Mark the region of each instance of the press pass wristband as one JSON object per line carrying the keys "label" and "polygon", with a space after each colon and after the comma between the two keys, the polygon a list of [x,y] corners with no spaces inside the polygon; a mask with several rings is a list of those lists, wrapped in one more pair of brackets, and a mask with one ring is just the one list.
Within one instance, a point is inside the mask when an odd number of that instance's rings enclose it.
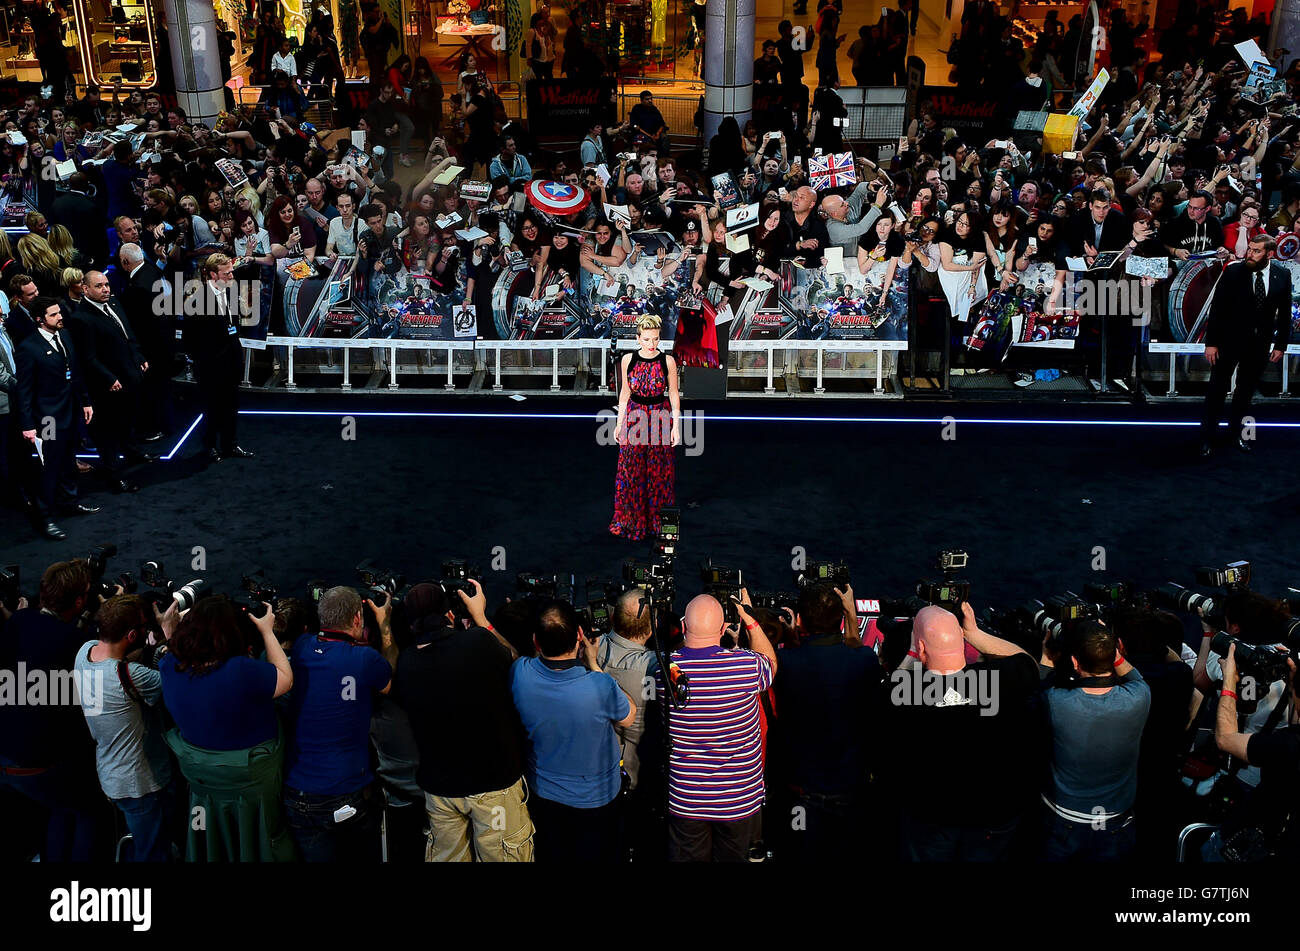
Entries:
{"label": "press pass wristband", "polygon": [[1238,694],[1234,691],[1226,689],[1222,689],[1220,693],[1220,697],[1230,697],[1235,700],[1239,699]]}

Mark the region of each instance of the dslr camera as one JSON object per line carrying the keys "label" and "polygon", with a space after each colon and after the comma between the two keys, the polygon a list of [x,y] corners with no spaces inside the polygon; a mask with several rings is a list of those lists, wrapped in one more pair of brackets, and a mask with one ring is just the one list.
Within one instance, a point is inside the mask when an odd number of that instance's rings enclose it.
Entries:
{"label": "dslr camera", "polygon": [[941,606],[961,619],[960,605],[970,599],[970,582],[955,579],[955,574],[967,567],[969,555],[965,550],[942,550],[937,556],[936,565],[945,577],[940,583],[922,580],[917,584],[916,595],[928,605]]}
{"label": "dslr camera", "polygon": [[850,574],[848,566],[844,562],[821,561],[810,561],[805,569],[795,571],[795,583],[800,589],[810,584],[827,584],[842,590],[850,583]]}
{"label": "dslr camera", "polygon": [[716,566],[709,561],[701,565],[701,578],[704,593],[711,595],[723,606],[726,624],[740,624],[741,620],[734,598],[739,599],[743,585],[742,570]]}
{"label": "dslr camera", "polygon": [[179,611],[188,611],[199,599],[213,595],[210,584],[205,579],[194,579],[178,586],[173,580],[167,577],[163,563],[159,561],[147,561],[142,564],[139,574],[142,582],[155,590],[145,592],[142,596],[147,601],[156,606],[160,612],[165,612],[174,601]]}

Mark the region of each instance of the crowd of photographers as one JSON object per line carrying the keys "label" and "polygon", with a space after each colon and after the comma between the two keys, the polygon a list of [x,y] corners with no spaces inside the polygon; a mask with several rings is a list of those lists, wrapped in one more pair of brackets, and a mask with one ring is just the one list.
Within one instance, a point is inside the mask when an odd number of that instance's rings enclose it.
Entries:
{"label": "crowd of photographers", "polygon": [[[235,599],[166,580],[159,565],[146,566],[144,595],[104,581],[106,550],[48,567],[29,607],[6,572],[0,650],[0,789],[11,856],[99,861],[118,844],[119,860],[262,861],[810,861],[865,856],[884,861],[1172,861],[1182,826],[1206,820],[1218,828],[1200,850],[1206,860],[1249,861],[1294,854],[1300,717],[1292,692],[1294,634],[1288,605],[1249,590],[1240,564],[1204,581],[1226,584],[1227,594],[1203,595],[1170,584],[1149,593],[1113,585],[976,617],[963,582],[934,585],[862,624],[845,567],[810,571],[798,593],[754,595],[738,585],[710,584],[677,615],[663,573],[651,572],[647,586],[615,585],[579,610],[551,580],[532,577],[490,615],[481,584],[461,570],[415,585],[369,570],[360,589],[313,582],[310,598],[282,597],[259,575]],[[1176,612],[1201,621],[1198,649]]]}

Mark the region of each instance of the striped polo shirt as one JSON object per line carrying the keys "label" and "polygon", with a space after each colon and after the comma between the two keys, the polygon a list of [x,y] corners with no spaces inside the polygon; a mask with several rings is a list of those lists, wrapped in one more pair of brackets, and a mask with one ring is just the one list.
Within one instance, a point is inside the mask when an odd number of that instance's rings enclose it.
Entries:
{"label": "striped polo shirt", "polygon": [[716,645],[707,648],[680,648],[671,659],[689,679],[689,701],[683,709],[669,707],[672,748],[669,772],[669,805],[671,814],[684,818],[708,821],[734,821],[748,817],[760,809],[764,796],[763,766],[758,694],[770,687],[772,672],[768,658],[748,650],[728,650]]}

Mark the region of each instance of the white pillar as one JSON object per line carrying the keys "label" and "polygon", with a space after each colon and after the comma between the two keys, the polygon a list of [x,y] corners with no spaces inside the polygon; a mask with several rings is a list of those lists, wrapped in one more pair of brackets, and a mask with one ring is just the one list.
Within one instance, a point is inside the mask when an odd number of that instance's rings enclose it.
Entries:
{"label": "white pillar", "polygon": [[706,146],[716,132],[723,117],[733,115],[742,128],[751,115],[755,32],[755,0],[708,0],[706,10],[703,73],[705,88],[703,119],[704,142]]}
{"label": "white pillar", "polygon": [[212,125],[225,106],[218,32],[221,28],[211,0],[164,0],[164,6],[178,103],[191,121]]}

